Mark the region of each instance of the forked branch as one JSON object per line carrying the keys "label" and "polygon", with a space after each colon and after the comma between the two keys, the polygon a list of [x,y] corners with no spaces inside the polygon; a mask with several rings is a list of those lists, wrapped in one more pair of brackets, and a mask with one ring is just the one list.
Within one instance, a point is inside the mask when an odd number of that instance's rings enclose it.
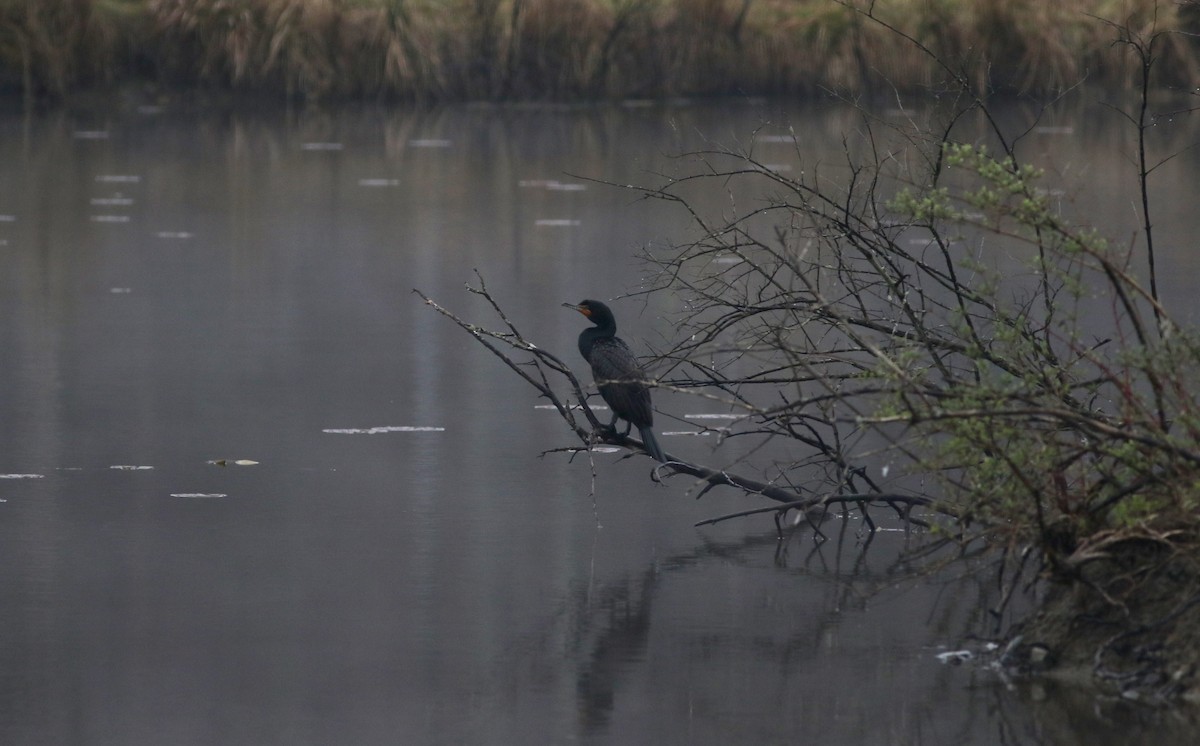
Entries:
{"label": "forked branch", "polygon": [[[468,333],[554,406],[559,415],[580,440],[584,448],[562,450],[587,450],[598,442],[646,452],[642,442],[618,432],[600,421],[590,407],[583,386],[568,366],[559,357],[528,340],[490,293],[482,276],[476,271],[477,285],[466,285],[467,291],[483,298],[502,323],[504,332],[468,321],[418,290],[413,290],[427,305]],[[913,507],[926,507],[946,515],[955,515],[951,510],[919,495],[860,493],[839,494],[829,493],[805,495],[796,490],[669,456],[669,461],[654,468],[653,477],[657,482],[668,476],[681,475],[695,477],[702,486],[697,497],[716,487],[730,487],[777,502],[775,507],[748,511],[739,515],[753,515],[761,512],[797,510],[809,513],[822,513],[832,504],[854,504],[859,506],[869,527],[876,528],[866,512],[866,506],[871,503],[887,504],[907,519]],[[555,387],[564,382],[570,393],[564,397]],[[583,414],[587,426],[575,417],[577,411]],[[710,522],[716,522],[738,516],[724,516]]]}

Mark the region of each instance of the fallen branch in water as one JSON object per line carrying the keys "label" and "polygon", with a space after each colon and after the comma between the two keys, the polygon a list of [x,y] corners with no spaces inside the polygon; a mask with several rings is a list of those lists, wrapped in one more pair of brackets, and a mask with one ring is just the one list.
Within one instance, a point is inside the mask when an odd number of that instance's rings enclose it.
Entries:
{"label": "fallen branch in water", "polygon": [[[477,270],[478,286],[465,285],[467,291],[483,298],[502,323],[505,330],[499,331],[469,322],[417,289],[413,291],[429,306],[468,333],[552,404],[560,416],[581,441],[583,447],[554,449],[546,452],[589,450],[597,444],[608,444],[646,453],[644,445],[640,440],[621,434],[599,420],[588,404],[583,386],[567,364],[555,355],[529,341],[511,320],[490,293],[482,276]],[[691,463],[667,454],[668,462],[657,465],[651,476],[660,483],[666,476],[685,475],[695,477],[704,486],[697,495],[697,500],[714,487],[730,487],[774,501],[777,505],[730,514],[701,522],[698,526],[761,513],[777,512],[777,522],[788,510],[800,510],[810,517],[824,513],[831,504],[857,505],[868,528],[874,532],[876,526],[868,511],[870,504],[882,504],[893,508],[900,517],[917,525],[928,525],[910,516],[913,507],[925,507],[947,516],[958,517],[956,512],[924,496],[892,493],[867,493],[806,495],[771,483],[735,474],[727,470]],[[578,405],[556,391],[552,380],[559,376],[565,381]],[[575,412],[583,413],[586,424],[577,419]],[[527,355],[525,360],[518,359],[513,352]]]}

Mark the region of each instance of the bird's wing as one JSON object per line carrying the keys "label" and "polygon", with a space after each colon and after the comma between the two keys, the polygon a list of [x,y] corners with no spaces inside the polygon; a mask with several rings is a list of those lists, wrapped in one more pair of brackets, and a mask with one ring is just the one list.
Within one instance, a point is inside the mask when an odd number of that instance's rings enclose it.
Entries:
{"label": "bird's wing", "polygon": [[593,345],[589,359],[596,381],[645,381],[644,372],[629,347],[620,338],[600,339]]}
{"label": "bird's wing", "polygon": [[636,425],[642,426],[652,424],[653,414],[649,390],[645,384],[645,374],[629,347],[618,338],[599,340],[592,347],[589,361],[602,396],[616,415]]}

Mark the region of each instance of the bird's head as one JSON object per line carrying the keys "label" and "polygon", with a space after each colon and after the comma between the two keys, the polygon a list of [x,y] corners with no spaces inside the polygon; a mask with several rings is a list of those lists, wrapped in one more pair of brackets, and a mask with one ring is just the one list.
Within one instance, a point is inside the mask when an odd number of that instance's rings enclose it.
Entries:
{"label": "bird's head", "polygon": [[610,309],[603,303],[599,301],[586,299],[576,303],[564,303],[563,306],[577,311],[586,317],[594,323],[601,326],[614,322],[614,317]]}

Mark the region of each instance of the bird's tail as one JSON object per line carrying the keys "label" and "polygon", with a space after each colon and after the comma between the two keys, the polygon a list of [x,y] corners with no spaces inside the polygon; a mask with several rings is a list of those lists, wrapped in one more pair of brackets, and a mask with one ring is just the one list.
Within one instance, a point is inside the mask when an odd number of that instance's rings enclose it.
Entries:
{"label": "bird's tail", "polygon": [[643,427],[639,426],[639,430],[645,449],[653,458],[662,463],[667,463],[668,459],[663,452],[656,439],[651,427],[647,426]]}

